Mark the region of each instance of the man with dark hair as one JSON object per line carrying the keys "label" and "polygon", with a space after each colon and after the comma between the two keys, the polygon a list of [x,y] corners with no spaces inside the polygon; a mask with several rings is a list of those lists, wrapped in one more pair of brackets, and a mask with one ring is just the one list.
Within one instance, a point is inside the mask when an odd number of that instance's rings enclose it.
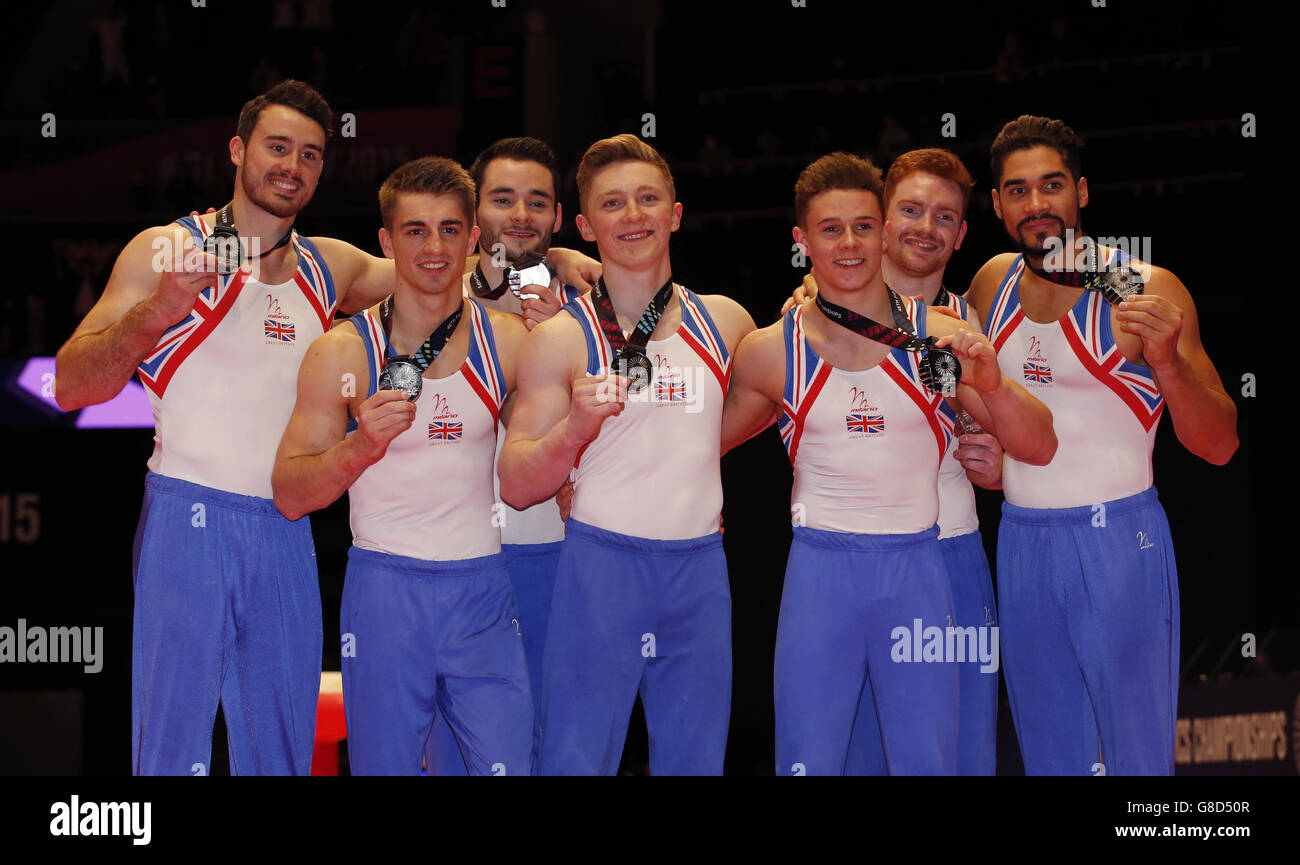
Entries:
{"label": "man with dark hair", "polygon": [[[314,554],[309,522],[287,523],[271,503],[271,470],[276,445],[291,411],[294,375],[311,339],[328,329],[336,310],[364,310],[392,288],[393,264],[333,238],[303,238],[292,228],[296,215],[310,202],[320,178],[329,125],[329,106],[312,87],[289,79],[245,104],[227,149],[236,171],[233,199],[217,213],[188,217],[140,232],[120,254],[103,294],[58,354],[55,393],[60,407],[70,410],[112,399],[137,371],[153,405],[156,431],[136,547],[133,640],[132,771],[138,774],[206,774],[209,770],[212,728],[219,700],[225,706],[232,772],[309,773],[320,672],[321,623]],[[555,264],[574,281],[599,271],[586,257],[571,253]]]}
{"label": "man with dark hair", "polygon": [[[562,184],[558,158],[551,147],[542,140],[532,137],[503,138],[491,144],[480,153],[471,165],[469,171],[481,199],[486,188],[484,184],[489,165],[501,159],[519,162],[529,162],[536,163],[546,170],[550,177],[550,192],[552,199],[558,200]],[[537,194],[545,191],[543,185],[539,184],[532,192]]]}
{"label": "man with dark hair", "polygon": [[1179,660],[1179,612],[1175,563],[1167,520],[1154,488],[1151,456],[1160,415],[1168,407],[1177,437],[1192,453],[1220,466],[1237,450],[1236,411],[1200,341],[1196,310],[1190,294],[1175,275],[1121,249],[1103,246],[1081,232],[1080,210],[1090,201],[1087,181],[1080,171],[1078,135],[1061,121],[1026,115],[1006,124],[993,143],[993,207],[1019,252],[995,256],[977,273],[967,297],[985,314],[984,329],[997,348],[1000,365],[1051,408],[1061,444],[1055,458],[1045,466],[1028,465],[1008,451],[1003,470],[1004,507],[998,542],[998,595],[1007,686],[1026,771],[1033,774],[1123,774],[1172,774]]}
{"label": "man with dark hair", "polygon": [[[464,290],[487,308],[520,316],[528,330],[554,315],[564,303],[578,296],[577,290],[550,275],[546,261],[552,237],[562,224],[558,163],[552,148],[534,137],[498,140],[480,153],[470,168],[477,194],[477,218],[480,231],[477,264],[464,278]],[[501,529],[502,550],[520,611],[520,624],[534,699],[535,734],[540,732],[540,703],[543,651],[564,525],[558,505],[553,497],[520,512],[498,501],[497,521]],[[464,774],[464,761],[449,727],[440,718],[434,725],[425,754],[430,775]],[[521,283],[523,278],[544,280],[545,285]],[[506,436],[499,430],[497,456]]]}
{"label": "man with dark hair", "polygon": [[[327,505],[348,490],[353,537],[340,617],[344,643],[343,680],[351,768],[355,774],[418,774],[436,709],[450,723],[471,774],[530,774],[533,748],[533,710],[517,606],[502,554],[492,481],[498,422],[514,384],[517,352],[527,332],[517,316],[496,312],[463,295],[462,276],[466,256],[476,241],[473,182],[461,166],[447,159],[428,157],[399,166],[379,193],[384,222],[379,241],[397,270],[392,295],[315,340],[300,370],[297,402],[279,447],[273,478],[276,505],[290,520]],[[365,389],[340,387],[346,381],[368,381]]]}
{"label": "man with dark hair", "polygon": [[[551,246],[552,237],[562,224],[562,209],[559,199],[562,184],[558,160],[551,146],[534,137],[516,137],[496,140],[477,156],[469,170],[476,187],[479,226],[481,231],[478,254],[469,256],[467,286],[481,301],[497,309],[520,315],[529,330],[557,313],[570,296],[587,291],[601,272],[600,263],[574,251]],[[518,284],[506,289],[507,269],[535,274],[536,257],[544,258],[553,278],[549,285],[536,286],[525,293]],[[565,278],[564,290],[569,293],[562,300],[557,277]]]}
{"label": "man with dark hair", "polygon": [[313,121],[325,131],[327,139],[333,135],[331,110],[323,97],[310,85],[291,79],[287,79],[245,103],[238,118],[236,134],[247,147],[263,110],[272,105],[280,105],[294,110]]}
{"label": "man with dark hair", "polygon": [[508,269],[527,271],[528,265],[549,256],[552,237],[562,223],[558,161],[552,149],[538,138],[504,138],[487,147],[475,160],[470,169],[478,194],[477,213],[480,228],[479,255],[473,270],[467,277],[467,286],[481,300],[498,309],[520,315],[530,330],[538,323],[555,315],[563,304],[558,278],[526,291],[505,285]]}
{"label": "man with dark hair", "polygon": [[[871,712],[889,774],[954,774],[958,768],[958,672],[949,656],[912,657],[912,645],[944,643],[944,630],[953,625],[953,604],[936,524],[939,511],[938,474],[952,432],[953,409],[944,402],[945,393],[1025,460],[1048,462],[1056,445],[1046,408],[999,372],[991,343],[971,327],[890,290],[881,271],[883,214],[881,174],[868,160],[837,152],[809,164],[795,185],[795,240],[813,261],[820,289],[814,301],[791,309],[780,322],[746,336],[739,349],[724,422],[723,452],[765,429],[776,417],[795,472],[792,499],[794,535],[782,596],[774,669],[777,774],[844,774],[856,717]],[[933,365],[946,345],[949,363],[960,364],[960,380],[943,387]]]}
{"label": "man with dark hair", "polygon": [[[964,297],[948,291],[943,282],[946,265],[966,235],[965,211],[974,182],[968,170],[953,152],[927,147],[902,154],[891,165],[884,183],[884,218],[882,272],[886,285],[901,295],[924,300],[927,305],[946,309],[979,331],[981,318]],[[1000,488],[1002,450],[995,437],[979,429],[968,412],[962,410],[939,469],[939,542],[951,585],[955,626],[995,629],[997,620],[991,576],[978,525],[972,480],[987,488]],[[996,726],[999,667],[969,657],[959,668],[960,696],[957,772],[964,775],[992,775],[996,770]],[[858,713],[845,774],[874,775],[886,773],[886,761],[873,707],[864,704]],[[816,294],[816,274],[809,274],[794,301],[799,303]]]}
{"label": "man with dark hair", "polygon": [[668,166],[655,149],[630,134],[593,143],[579,165],[580,233],[599,247],[605,274],[591,293],[566,304],[566,313],[535,327],[520,361],[519,400],[499,463],[501,497],[520,508],[548,499],[572,472],[576,491],[560,556],[542,669],[540,773],[544,774],[612,774],[617,770],[632,705],[639,690],[649,731],[652,774],[721,774],[728,726],[731,686],[730,595],[718,526],[722,501],[719,456],[721,418],[730,370],[730,352],[754,324],[742,307],[724,296],[699,296],[673,282],[668,241],[682,219]]}
{"label": "man with dark hair", "polygon": [[[208,774],[217,701],[225,706],[232,773],[306,774],[310,770],[321,647],[320,601],[309,522],[288,522],[271,505],[271,470],[275,447],[291,411],[294,375],[311,339],[327,330],[336,309],[360,309],[376,301],[392,281],[392,264],[335,239],[302,237],[292,228],[295,217],[311,200],[322,170],[330,109],[305,83],[286,81],[246,105],[228,151],[237,171],[233,199],[217,213],[188,217],[139,233],[120,254],[104,293],[57,355],[56,396],[66,411],[113,398],[137,370],[153,404],[156,432],[136,546],[133,652],[132,771],[138,774]],[[216,252],[243,262],[236,271],[231,260],[220,274]]]}
{"label": "man with dark hair", "polygon": [[1001,177],[1008,156],[1014,152],[1040,147],[1045,147],[1056,151],[1073,178],[1082,178],[1081,158],[1080,151],[1084,143],[1075,132],[1060,120],[1030,115],[1022,115],[1015,120],[1005,124],[991,146],[991,173],[994,178]]}

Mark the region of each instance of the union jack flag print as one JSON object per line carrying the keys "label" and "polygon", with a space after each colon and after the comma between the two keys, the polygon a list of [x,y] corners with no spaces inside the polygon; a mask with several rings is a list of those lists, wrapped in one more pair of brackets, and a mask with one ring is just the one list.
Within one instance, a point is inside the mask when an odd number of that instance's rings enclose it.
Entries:
{"label": "union jack flag print", "polygon": [[885,420],[883,414],[866,414],[857,412],[846,415],[846,428],[850,433],[882,434],[885,430]]}
{"label": "union jack flag print", "polygon": [[463,422],[429,422],[428,427],[428,440],[447,441],[461,440],[463,433]]}
{"label": "union jack flag print", "polygon": [[655,382],[655,399],[658,401],[677,402],[686,400],[686,388],[684,382],[662,381]]}
{"label": "union jack flag print", "polygon": [[295,325],[291,322],[282,323],[272,319],[264,319],[264,326],[266,337],[278,340],[284,342],[293,342],[295,339]]}
{"label": "union jack flag print", "polygon": [[1025,380],[1030,382],[1041,383],[1053,383],[1051,367],[1044,363],[1028,361],[1023,364],[1023,371]]}

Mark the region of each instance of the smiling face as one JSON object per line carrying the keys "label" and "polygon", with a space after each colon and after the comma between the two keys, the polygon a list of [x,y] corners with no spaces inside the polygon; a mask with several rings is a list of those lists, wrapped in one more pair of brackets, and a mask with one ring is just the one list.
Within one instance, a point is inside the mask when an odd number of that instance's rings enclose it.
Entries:
{"label": "smiling face", "polygon": [[550,246],[553,233],[559,229],[561,222],[561,209],[557,202],[551,171],[539,162],[506,158],[491,160],[484,170],[477,211],[478,223],[482,233],[481,248],[486,255],[492,255],[497,243],[504,244],[506,258],[516,262],[526,253],[545,254]]}
{"label": "smiling face", "polygon": [[821,286],[840,292],[853,292],[865,289],[879,274],[883,242],[881,206],[876,193],[862,189],[830,189],[816,195],[809,201],[804,226],[794,227],[794,239],[806,250]]}
{"label": "smiling face", "polygon": [[682,205],[673,201],[661,169],[651,163],[638,161],[619,161],[602,168],[591,180],[589,189],[582,203],[583,210],[575,220],[584,239],[597,243],[602,261],[629,270],[637,271],[655,268],[668,256],[669,237],[680,225]]}
{"label": "smiling face", "polygon": [[324,129],[305,115],[284,105],[272,104],[263,109],[246,143],[237,136],[231,140],[231,157],[237,168],[237,180],[246,198],[258,207],[279,218],[291,218],[308,204],[314,194],[323,167]]}
{"label": "smiling face", "polygon": [[1027,256],[1039,258],[1045,256],[1051,238],[1058,238],[1063,244],[1067,228],[1078,234],[1080,210],[1089,203],[1086,178],[1074,179],[1061,154],[1052,147],[1038,146],[1012,152],[1006,157],[998,187],[992,190],[994,209],[1012,240],[1018,244]]}
{"label": "smiling face", "polygon": [[391,225],[380,230],[380,242],[386,256],[394,260],[399,281],[423,293],[435,294],[450,291],[460,294],[465,260],[478,238],[478,229],[469,223],[462,198],[452,193],[441,194],[398,192],[392,212]]}
{"label": "smiling face", "polygon": [[967,227],[962,215],[962,196],[960,188],[953,182],[926,172],[914,172],[903,179],[893,188],[885,225],[885,246],[891,265],[906,275],[920,277],[943,271],[953,252],[961,246]]}

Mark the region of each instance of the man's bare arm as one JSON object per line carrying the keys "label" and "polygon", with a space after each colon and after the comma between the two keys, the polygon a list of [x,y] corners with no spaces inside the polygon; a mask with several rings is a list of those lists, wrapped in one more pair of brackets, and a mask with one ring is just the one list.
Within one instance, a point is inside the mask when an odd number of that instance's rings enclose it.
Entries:
{"label": "man's bare arm", "polygon": [[345,438],[348,418],[348,397],[344,396],[344,377],[351,373],[355,380],[367,381],[368,373],[364,349],[356,332],[349,327],[329,331],[313,342],[299,369],[297,402],[277,452],[272,478],[275,507],[291,521],[336,501],[368,466],[381,459],[393,439],[411,426],[416,409],[401,390],[380,390],[359,405],[357,433]]}
{"label": "man's bare arm", "polygon": [[547,252],[547,257],[562,283],[573,286],[583,295],[591,290],[604,270],[600,262],[578,251],[560,247],[553,247]]}
{"label": "man's bare arm", "polygon": [[186,231],[178,226],[162,226],[146,230],[135,237],[119,255],[103,294],[56,356],[55,398],[60,407],[68,411],[114,398],[125,386],[142,360],[155,348],[164,330],[188,316],[200,291],[216,283],[215,258],[194,249]]}
{"label": "man's bare arm", "polygon": [[597,435],[604,419],[622,412],[627,379],[611,375],[577,377],[575,360],[585,349],[575,322],[558,317],[538,325],[524,341],[517,373],[517,396],[498,466],[501,500],[520,511],[553,496],[567,478],[580,450]]}
{"label": "man's bare arm", "polygon": [[[512,397],[518,390],[518,373],[520,360],[528,333],[528,329],[521,318],[515,314],[502,312],[485,307],[491,325],[498,358],[506,384],[508,397]],[[508,417],[502,414],[503,421]]]}
{"label": "man's bare arm", "polygon": [[[968,480],[986,489],[997,490],[1002,489],[1003,450],[996,437],[987,431],[965,433],[958,438],[958,446],[954,452],[954,458],[964,467]],[[968,301],[966,322],[977,332],[982,331],[982,318],[976,306]]]}
{"label": "man's bare arm", "polygon": [[350,315],[370,307],[387,297],[393,290],[395,272],[392,260],[372,255],[344,241],[326,237],[314,237],[310,240],[315,244],[325,258],[335,285],[340,310]]}
{"label": "man's bare arm", "polygon": [[1174,274],[1162,268],[1152,268],[1147,293],[1132,298],[1120,306],[1115,316],[1121,331],[1137,335],[1142,341],[1143,360],[1151,369],[1166,403],[1179,441],[1192,453],[1215,465],[1227,464],[1238,447],[1236,406],[1228,395],[1214,366],[1201,343],[1198,318],[1190,293]]}
{"label": "man's bare arm", "polygon": [[721,454],[725,453],[761,432],[777,420],[780,414],[780,406],[771,393],[774,375],[784,376],[782,326],[779,321],[774,325],[753,332],[742,340],[733,357],[732,372],[723,417]]}
{"label": "man's bare arm", "polygon": [[962,382],[958,385],[957,402],[970,412],[982,428],[996,437],[1006,453],[1023,462],[1035,465],[1046,465],[1055,454],[1057,443],[1050,410],[1016,382],[1001,373],[994,348],[985,335],[971,329],[965,322],[944,316],[934,316],[927,319],[931,335],[938,337],[937,345],[949,347],[962,363]]}

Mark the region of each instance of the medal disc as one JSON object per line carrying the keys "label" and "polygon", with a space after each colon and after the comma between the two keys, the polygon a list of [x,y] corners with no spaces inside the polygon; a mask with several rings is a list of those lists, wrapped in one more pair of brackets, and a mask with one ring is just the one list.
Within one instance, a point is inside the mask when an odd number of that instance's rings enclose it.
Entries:
{"label": "medal disc", "polygon": [[961,366],[955,355],[945,348],[930,348],[922,357],[919,363],[921,383],[931,392],[949,395],[955,392],[961,376]]}
{"label": "medal disc", "polygon": [[630,345],[625,347],[618,357],[621,365],[621,374],[629,378],[628,393],[637,393],[649,386],[652,378],[653,367],[647,355]]}
{"label": "medal disc", "polygon": [[552,277],[551,271],[543,258],[531,254],[525,256],[519,263],[508,268],[507,273],[508,284],[512,292],[521,299],[535,299],[539,296],[534,293],[522,293],[523,286],[540,285],[549,287]]}
{"label": "medal disc", "polygon": [[377,389],[381,390],[392,389],[398,389],[405,392],[409,401],[413,402],[417,400],[421,392],[422,386],[422,373],[419,367],[412,358],[405,356],[397,356],[389,359],[377,382]]}
{"label": "medal disc", "polygon": [[1130,265],[1126,267],[1104,271],[1099,274],[1099,289],[1107,302],[1114,306],[1133,296],[1142,294],[1144,281],[1140,273]]}
{"label": "medal disc", "polygon": [[217,225],[209,236],[204,240],[204,251],[215,256],[217,263],[217,273],[224,275],[234,274],[239,268],[242,262],[242,249],[237,233],[229,227]]}

